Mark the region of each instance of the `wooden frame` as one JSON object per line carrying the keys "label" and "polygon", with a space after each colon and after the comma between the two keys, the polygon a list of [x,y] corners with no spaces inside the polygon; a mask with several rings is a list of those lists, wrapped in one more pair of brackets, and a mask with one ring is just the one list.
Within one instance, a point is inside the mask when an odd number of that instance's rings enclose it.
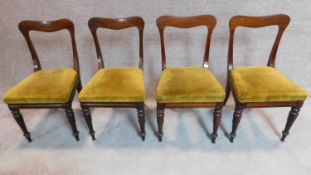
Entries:
{"label": "wooden frame", "polygon": [[[98,70],[102,69],[104,68],[104,64],[102,55],[96,32],[98,28],[105,28],[115,30],[119,30],[128,28],[133,27],[137,27],[139,34],[139,68],[143,71],[143,42],[144,20],[140,17],[135,16],[133,17],[123,18],[119,18],[115,19],[109,18],[94,17],[89,20],[88,25],[94,39],[96,50],[97,56]],[[93,140],[95,140],[95,132],[93,128],[90,110],[90,107],[101,107],[112,108],[110,107],[119,108],[136,108],[137,110],[138,119],[140,127],[140,135],[143,141],[145,140],[145,134],[146,136],[145,127],[145,118],[144,105],[144,101],[140,102],[80,102],[83,114]]]}
{"label": "wooden frame", "polygon": [[[211,15],[202,15],[200,16],[183,17],[167,16],[162,16],[157,19],[157,25],[160,35],[161,44],[162,64],[162,72],[166,67],[166,59],[164,39],[164,31],[165,27],[186,28],[190,28],[200,26],[204,26],[208,29],[204,55],[202,67],[208,68],[209,51],[213,29],[215,28],[216,24],[216,18]],[[162,141],[163,133],[164,111],[165,108],[184,108],[215,107],[214,114],[213,125],[214,123],[212,136],[211,140],[214,144],[217,137],[217,132],[221,119],[221,115],[223,106],[225,105],[225,101],[223,102],[198,102],[190,103],[192,102],[182,103],[161,103],[157,102],[157,113],[158,133],[158,137],[159,141]]]}
{"label": "wooden frame", "polygon": [[76,88],[79,92],[82,88],[80,78],[79,65],[78,56],[75,38],[74,31],[74,24],[68,19],[59,19],[61,20],[49,21],[23,21],[19,23],[19,28],[21,32],[25,38],[31,53],[32,58],[34,66],[34,72],[41,70],[41,65],[35,49],[32,42],[30,38],[30,31],[50,32],[54,32],[65,29],[69,31],[71,37],[71,41],[73,54],[73,69],[78,73],[78,79],[72,91],[71,95],[69,99],[66,103],[40,104],[7,104],[12,113],[14,118],[22,130],[26,139],[30,142],[32,141],[31,137],[24,122],[22,114],[20,113],[20,109],[43,108],[61,108],[65,109],[67,118],[72,128],[73,134],[77,141],[79,140],[79,132],[77,129],[73,110],[72,109],[72,102]]}
{"label": "wooden frame", "polygon": [[[229,28],[230,26],[230,37],[228,53],[228,66],[227,68],[228,72],[228,76],[227,81],[230,86],[227,86],[227,94],[229,94],[231,89],[233,88],[229,78],[230,72],[233,67],[233,49],[234,33],[236,28],[240,26],[245,27],[252,28],[256,28],[270,26],[274,25],[278,26],[278,32],[273,45],[267,65],[274,68],[275,64],[276,55],[281,38],[283,33],[288,25],[290,21],[290,17],[283,14],[267,16],[254,17],[246,16],[235,16],[230,19]],[[282,133],[281,141],[284,141],[289,132],[290,129],[295,120],[296,119],[303,104],[303,101],[289,101],[281,102],[277,101],[273,102],[253,102],[243,103],[239,102],[235,94],[235,90],[231,90],[235,101],[235,111],[233,117],[232,131],[230,135],[230,140],[232,143],[236,135],[236,131],[239,123],[241,119],[243,109],[248,108],[274,107],[291,107],[285,128]]]}

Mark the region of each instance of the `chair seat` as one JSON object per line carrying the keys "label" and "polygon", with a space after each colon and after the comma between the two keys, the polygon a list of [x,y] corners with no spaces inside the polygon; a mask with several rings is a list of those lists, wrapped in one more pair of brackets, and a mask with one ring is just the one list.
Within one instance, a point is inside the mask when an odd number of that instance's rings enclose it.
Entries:
{"label": "chair seat", "polygon": [[239,102],[271,102],[294,101],[302,101],[306,99],[307,95],[306,91],[298,85],[289,79],[284,75],[275,69],[271,67],[265,66],[252,66],[248,67],[239,67],[233,68],[230,72],[230,77],[233,87],[236,96]]}
{"label": "chair seat", "polygon": [[82,90],[79,95],[80,102],[140,102],[144,101],[145,92],[144,89],[144,78],[142,70],[138,68],[127,67],[121,68],[104,68],[98,71],[86,85]]}
{"label": "chair seat", "polygon": [[208,69],[200,67],[176,67],[174,68],[167,68],[162,72],[161,77],[158,84],[157,91],[157,102],[162,103],[167,103],[190,102],[223,102],[225,97],[225,92],[222,86],[214,76]]}
{"label": "chair seat", "polygon": [[53,69],[44,69],[37,71],[33,73],[13,87],[7,91],[4,95],[3,99],[5,103],[10,104],[41,104],[66,103],[69,99],[78,77],[77,72],[70,68],[57,68]]}

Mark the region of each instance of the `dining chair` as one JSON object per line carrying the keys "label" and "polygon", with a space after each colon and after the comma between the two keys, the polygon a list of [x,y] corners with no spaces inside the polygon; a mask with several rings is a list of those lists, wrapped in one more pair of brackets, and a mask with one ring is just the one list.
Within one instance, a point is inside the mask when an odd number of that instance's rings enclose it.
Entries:
{"label": "dining chair", "polygon": [[[76,88],[79,92],[82,88],[80,80],[78,55],[77,50],[74,31],[74,24],[68,19],[59,19],[61,20],[49,21],[23,21],[19,23],[19,29],[25,38],[31,53],[34,68],[34,72],[6,92],[3,97],[4,102],[8,104],[8,106],[12,113],[14,118],[22,130],[26,138],[30,143],[32,140],[30,134],[27,129],[22,115],[19,109],[46,108],[61,108],[65,109],[67,118],[71,126],[74,136],[77,141],[79,140],[79,133],[76,126],[74,114],[72,107],[72,102]],[[64,29],[68,30],[70,34],[73,54],[73,68],[48,68],[42,69],[37,53],[30,37],[30,31],[49,32],[56,32]]]}
{"label": "dining chair", "polygon": [[[232,143],[236,135],[236,131],[242,116],[243,109],[248,108],[277,107],[291,107],[286,124],[285,128],[282,133],[281,141],[284,141],[291,127],[298,116],[300,110],[307,95],[306,91],[283,74],[275,68],[275,61],[278,48],[282,35],[290,21],[290,17],[283,14],[278,15],[254,17],[246,16],[235,16],[230,19],[230,36],[228,56],[228,80],[230,85],[228,91],[232,88],[232,92],[235,102],[235,109],[233,117],[232,131],[230,135],[230,140]],[[233,45],[235,28],[240,27],[255,28],[271,26],[278,26],[278,31],[268,61],[267,66],[247,66],[233,67]]]}
{"label": "dining chair", "polygon": [[[185,108],[208,107],[215,107],[213,123],[214,123],[211,139],[212,143],[215,143],[217,132],[221,119],[222,108],[225,103],[225,91],[219,82],[208,68],[209,51],[210,47],[212,33],[216,23],[216,18],[211,15],[202,15],[200,16],[185,17],[165,16],[159,17],[156,22],[160,35],[162,59],[162,72],[157,88],[157,111],[158,137],[159,141],[162,141],[163,133],[164,111],[165,108]],[[192,28],[198,26],[203,26],[207,27],[207,36],[205,50],[202,67],[166,67],[166,59],[164,37],[164,30],[166,27],[183,28]]]}
{"label": "dining chair", "polygon": [[[145,138],[145,122],[144,101],[145,93],[144,86],[143,63],[143,42],[144,20],[140,17],[136,17],[120,18],[116,19],[96,17],[90,19],[88,24],[94,40],[97,56],[98,70],[95,74],[82,90],[79,95],[80,102],[83,114],[93,140],[95,140],[95,133],[93,128],[90,110],[91,107],[123,108],[136,108],[140,127],[140,135],[143,141]],[[103,28],[117,30],[126,29],[126,28],[136,27],[138,29],[139,37],[139,58],[138,67],[115,67],[105,68],[101,51],[97,35],[97,28]]]}

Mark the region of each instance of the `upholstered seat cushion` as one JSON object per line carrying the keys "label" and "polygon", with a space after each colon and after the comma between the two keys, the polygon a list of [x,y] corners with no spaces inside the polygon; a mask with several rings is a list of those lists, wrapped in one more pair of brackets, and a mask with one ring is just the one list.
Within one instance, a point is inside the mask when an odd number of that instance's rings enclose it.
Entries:
{"label": "upholstered seat cushion", "polygon": [[77,80],[78,76],[76,71],[72,69],[68,68],[57,68],[53,69],[44,69],[37,71],[33,73],[13,87],[7,91],[4,95],[3,99],[5,103],[10,104],[37,104],[64,103],[68,101]]}
{"label": "upholstered seat cushion", "polygon": [[130,67],[117,67],[115,68],[104,68],[98,71],[86,85],[80,93],[79,98],[81,102],[140,102],[144,101],[145,92],[144,89],[144,78],[142,70],[138,68]]}
{"label": "upholstered seat cushion", "polygon": [[157,102],[162,103],[167,103],[190,102],[220,102],[224,101],[225,96],[225,92],[222,86],[214,76],[208,69],[200,67],[177,67],[173,68],[167,68],[162,72],[161,77],[158,84],[157,91]]}
{"label": "upholstered seat cushion", "polygon": [[298,85],[289,79],[284,75],[274,68],[266,66],[252,66],[248,67],[237,67],[233,68],[230,72],[230,76],[234,91],[239,102],[268,102],[291,101],[302,101],[306,99],[307,95],[306,91]]}

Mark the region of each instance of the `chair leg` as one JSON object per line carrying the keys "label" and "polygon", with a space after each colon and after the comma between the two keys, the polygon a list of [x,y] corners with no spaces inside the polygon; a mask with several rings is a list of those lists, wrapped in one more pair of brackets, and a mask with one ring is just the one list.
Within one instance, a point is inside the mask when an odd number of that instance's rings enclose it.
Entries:
{"label": "chair leg", "polygon": [[144,103],[142,103],[138,105],[137,110],[138,119],[140,127],[141,132],[140,133],[142,139],[144,142],[146,133],[145,130],[145,114],[144,107]]}
{"label": "chair leg", "polygon": [[77,86],[77,90],[79,93],[82,89],[82,85],[81,80],[82,79],[78,78]]}
{"label": "chair leg", "polygon": [[163,135],[163,130],[164,114],[164,107],[161,105],[157,105],[157,116],[158,132],[158,138],[161,143]]}
{"label": "chair leg", "polygon": [[286,124],[285,128],[282,132],[282,136],[281,141],[284,142],[286,137],[289,135],[289,131],[299,114],[299,113],[301,106],[297,107],[292,107],[289,113]]}
{"label": "chair leg", "polygon": [[89,107],[82,107],[82,109],[83,115],[89,129],[89,132],[92,138],[92,140],[93,140],[97,139],[95,137],[95,132],[93,128],[91,115]]}
{"label": "chair leg", "polygon": [[243,108],[241,106],[237,105],[235,108],[235,111],[233,116],[232,127],[232,131],[230,135],[230,142],[234,142],[233,141],[236,136],[236,131],[240,122],[242,115]]}
{"label": "chair leg", "polygon": [[71,126],[73,133],[74,136],[77,141],[79,141],[79,131],[77,130],[75,118],[74,113],[71,106],[69,107],[68,107],[65,109],[67,118]]}
{"label": "chair leg", "polygon": [[219,126],[221,121],[222,111],[222,107],[216,107],[214,111],[213,127],[212,139],[212,143],[215,143],[215,141],[218,135],[217,132]]}
{"label": "chair leg", "polygon": [[27,142],[32,142],[31,136],[29,132],[28,131],[23,118],[22,114],[21,114],[19,109],[17,108],[10,108],[11,111],[15,120],[22,130],[25,138],[29,141]]}
{"label": "chair leg", "polygon": [[224,106],[226,104],[230,95],[231,89],[229,79],[229,77],[227,77],[226,88],[226,97],[225,95]]}

